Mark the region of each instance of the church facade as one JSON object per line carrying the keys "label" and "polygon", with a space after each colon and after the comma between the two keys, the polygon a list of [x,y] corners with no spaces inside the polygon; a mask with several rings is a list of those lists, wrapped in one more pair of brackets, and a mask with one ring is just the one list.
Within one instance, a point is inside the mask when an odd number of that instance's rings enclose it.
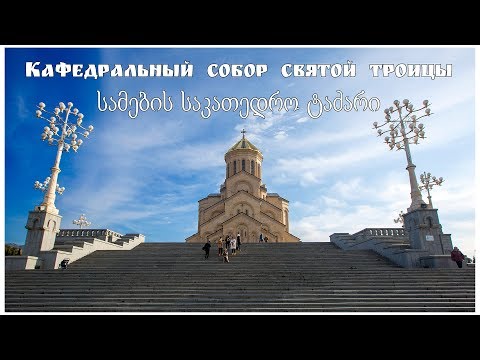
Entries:
{"label": "church facade", "polygon": [[299,238],[289,233],[289,201],[274,193],[268,193],[266,185],[262,183],[262,166],[263,156],[259,149],[246,139],[244,130],[242,138],[225,153],[226,171],[225,181],[220,188],[220,193],[211,194],[199,201],[198,216],[198,232],[187,238],[185,242],[204,242],[209,239],[214,244],[221,236],[224,240],[226,235],[235,236],[240,232],[242,243],[259,242],[260,234],[268,238],[268,242],[300,242]]}

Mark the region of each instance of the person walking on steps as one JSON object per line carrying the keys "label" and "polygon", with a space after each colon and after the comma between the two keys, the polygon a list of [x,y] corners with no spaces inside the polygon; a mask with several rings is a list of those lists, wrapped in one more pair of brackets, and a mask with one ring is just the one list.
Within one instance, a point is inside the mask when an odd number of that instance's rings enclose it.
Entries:
{"label": "person walking on steps", "polygon": [[236,250],[240,251],[241,240],[240,239],[240,232],[237,233],[236,246]]}
{"label": "person walking on steps", "polygon": [[210,240],[208,240],[201,249],[205,251],[205,260],[208,259],[209,255],[210,247],[211,247]]}
{"label": "person walking on steps", "polygon": [[231,240],[229,235],[227,235],[226,238],[225,243],[225,247],[227,251],[227,254],[230,247],[230,244]]}
{"label": "person walking on steps", "polygon": [[222,236],[219,236],[221,237],[217,240],[218,252],[218,256],[222,256],[223,248],[223,243]]}
{"label": "person walking on steps", "polygon": [[462,268],[463,262],[463,261],[465,258],[465,257],[462,252],[457,248],[459,247],[454,247],[454,248],[451,253],[451,259],[457,263],[458,268]]}

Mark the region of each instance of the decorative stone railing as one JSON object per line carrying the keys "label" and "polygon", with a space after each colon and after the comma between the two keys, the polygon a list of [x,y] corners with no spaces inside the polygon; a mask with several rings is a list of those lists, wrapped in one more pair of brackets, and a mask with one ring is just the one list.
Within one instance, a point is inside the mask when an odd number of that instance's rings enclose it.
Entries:
{"label": "decorative stone railing", "polygon": [[353,237],[357,238],[361,237],[362,238],[370,238],[379,236],[400,237],[405,237],[409,235],[406,233],[404,228],[366,228],[352,235]]}
{"label": "decorative stone railing", "polygon": [[56,239],[66,238],[67,239],[75,237],[75,238],[90,237],[101,239],[106,241],[113,242],[121,238],[123,235],[114,231],[107,229],[60,229],[60,231],[57,235]]}

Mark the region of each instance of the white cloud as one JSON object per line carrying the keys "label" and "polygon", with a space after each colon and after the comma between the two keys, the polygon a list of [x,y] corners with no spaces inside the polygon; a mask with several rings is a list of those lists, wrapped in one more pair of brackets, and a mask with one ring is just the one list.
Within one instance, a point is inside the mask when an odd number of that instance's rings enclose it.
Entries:
{"label": "white cloud", "polygon": [[335,208],[345,208],[347,205],[348,204],[344,201],[339,199],[326,196],[322,196],[322,199],[325,205],[325,206]]}
{"label": "white cloud", "polygon": [[22,119],[26,119],[32,116],[32,110],[26,106],[25,101],[25,100],[22,96],[18,96],[16,99],[17,111],[17,116]]}
{"label": "white cloud", "polygon": [[346,208],[325,207],[321,209],[314,215],[305,216],[296,221],[291,221],[291,232],[297,236],[303,241],[329,241],[329,235],[335,232],[347,232],[354,233],[368,227],[381,227],[386,225],[382,223],[378,208],[367,205],[359,205]]}
{"label": "white cloud", "polygon": [[250,141],[261,143],[264,138],[266,133],[275,132],[278,126],[282,125],[285,121],[289,119],[296,114],[291,111],[287,111],[283,110],[281,111],[269,111],[264,114],[265,119],[255,116],[254,116],[252,112],[245,122],[240,123],[236,125],[234,129],[239,132],[244,128],[247,132],[247,136]]}
{"label": "white cloud", "polygon": [[299,180],[302,184],[306,185],[319,182],[326,176],[332,173],[339,173],[345,168],[349,168],[375,157],[376,153],[367,149],[363,148],[361,152],[354,149],[326,156],[324,155],[319,155],[299,157],[297,154],[293,157],[279,158],[274,166],[274,173],[281,173],[286,174],[285,180],[292,182]]}
{"label": "white cloud", "polygon": [[350,181],[345,181],[341,180],[334,183],[332,187],[332,192],[341,197],[342,198],[350,198],[358,196],[362,196],[360,192],[364,189],[364,184],[360,187],[361,179],[358,177],[356,177],[349,180]]}
{"label": "white cloud", "polygon": [[283,131],[279,131],[274,134],[275,141],[276,140],[284,140],[288,136],[286,132],[286,131],[281,130]]}

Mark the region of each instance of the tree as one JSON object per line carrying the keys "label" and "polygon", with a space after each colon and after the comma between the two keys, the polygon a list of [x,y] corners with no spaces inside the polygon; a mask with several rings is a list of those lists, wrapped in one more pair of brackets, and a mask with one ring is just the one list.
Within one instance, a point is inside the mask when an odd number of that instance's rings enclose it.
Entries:
{"label": "tree", "polygon": [[12,256],[21,255],[22,251],[21,248],[9,245],[5,245],[5,256]]}

